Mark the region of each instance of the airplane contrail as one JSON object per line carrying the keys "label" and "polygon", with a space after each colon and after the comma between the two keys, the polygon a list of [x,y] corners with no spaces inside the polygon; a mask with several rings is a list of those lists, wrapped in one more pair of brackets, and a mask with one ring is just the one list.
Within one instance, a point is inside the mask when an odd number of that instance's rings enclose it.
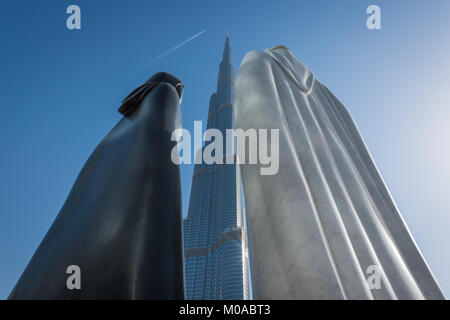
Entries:
{"label": "airplane contrail", "polygon": [[202,34],[207,30],[205,29],[198,33],[183,41],[160,55],[152,60],[143,67],[131,73],[126,77],[124,78],[127,78],[137,73],[142,71],[158,61],[177,49],[183,46],[192,40],[196,38]]}

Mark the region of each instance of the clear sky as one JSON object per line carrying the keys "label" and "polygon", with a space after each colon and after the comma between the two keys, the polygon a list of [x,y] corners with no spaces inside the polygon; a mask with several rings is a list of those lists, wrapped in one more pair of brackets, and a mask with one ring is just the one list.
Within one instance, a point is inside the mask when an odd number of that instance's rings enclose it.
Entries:
{"label": "clear sky", "polygon": [[[171,1],[55,0],[30,1],[2,1],[0,14],[0,298],[6,298],[59,211],[82,166],[95,147],[121,117],[117,110],[121,100],[133,89],[157,71],[168,71],[183,80],[185,89],[182,107],[184,127],[192,131],[194,119],[206,121],[209,97],[215,90],[218,70],[226,32],[230,35],[233,61],[236,71],[246,51],[282,44],[290,48],[298,58],[314,72],[350,110],[381,172],[415,239],[444,291],[450,296],[450,143],[450,0],[418,1],[343,0],[277,1],[258,0],[220,1]],[[382,30],[369,31],[366,27],[366,8],[373,3],[381,7]],[[72,3],[81,7],[81,30],[67,30],[66,25],[66,9]],[[193,166],[182,165],[183,213],[187,212]],[[174,46],[205,29],[204,33],[143,70],[145,65]]]}

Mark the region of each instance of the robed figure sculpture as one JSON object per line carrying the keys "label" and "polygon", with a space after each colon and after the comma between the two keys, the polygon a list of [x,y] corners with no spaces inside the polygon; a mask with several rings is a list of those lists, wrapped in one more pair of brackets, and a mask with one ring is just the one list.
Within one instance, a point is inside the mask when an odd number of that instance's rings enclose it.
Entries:
{"label": "robed figure sculpture", "polygon": [[253,295],[255,299],[440,299],[444,297],[385,185],[351,116],[342,103],[283,45],[263,52],[250,51],[243,59],[236,80],[235,103],[236,127],[243,129],[279,129],[279,171],[274,175],[260,175],[260,165],[246,164],[241,165],[249,230],[252,273]]}
{"label": "robed figure sculpture", "polygon": [[[119,110],[124,116],[96,148],[82,169],[63,207],[20,278],[9,298],[14,299],[184,299],[180,187],[179,167],[171,161],[171,151],[177,142],[171,140],[172,131],[182,126],[180,106],[183,88],[182,82],[171,74],[161,72],[154,75],[125,99]],[[72,278],[78,270],[80,274],[80,288],[73,288]]]}

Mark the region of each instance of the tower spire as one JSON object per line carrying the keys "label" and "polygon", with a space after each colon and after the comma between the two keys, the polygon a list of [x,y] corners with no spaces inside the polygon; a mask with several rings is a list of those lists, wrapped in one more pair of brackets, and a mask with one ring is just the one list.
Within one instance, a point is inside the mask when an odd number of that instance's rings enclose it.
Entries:
{"label": "tower spire", "polygon": [[223,62],[230,63],[231,65],[231,51],[229,38],[228,31],[226,34],[225,45],[223,53]]}

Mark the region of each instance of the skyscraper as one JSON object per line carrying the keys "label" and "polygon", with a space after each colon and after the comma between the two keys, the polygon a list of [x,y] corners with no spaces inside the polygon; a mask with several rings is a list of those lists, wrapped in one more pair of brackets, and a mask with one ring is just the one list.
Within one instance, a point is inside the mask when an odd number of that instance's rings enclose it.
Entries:
{"label": "skyscraper", "polygon": [[[183,222],[185,255],[185,282],[187,299],[248,299],[249,295],[248,276],[248,259],[247,238],[245,230],[245,220],[242,208],[241,193],[241,184],[239,168],[236,164],[209,164],[202,163],[195,165],[193,176],[188,215]],[[207,129],[214,128],[220,130],[225,138],[226,130],[234,127],[233,113],[234,83],[234,71],[231,61],[231,52],[228,35],[227,35],[218,77],[217,90],[210,98]]]}

